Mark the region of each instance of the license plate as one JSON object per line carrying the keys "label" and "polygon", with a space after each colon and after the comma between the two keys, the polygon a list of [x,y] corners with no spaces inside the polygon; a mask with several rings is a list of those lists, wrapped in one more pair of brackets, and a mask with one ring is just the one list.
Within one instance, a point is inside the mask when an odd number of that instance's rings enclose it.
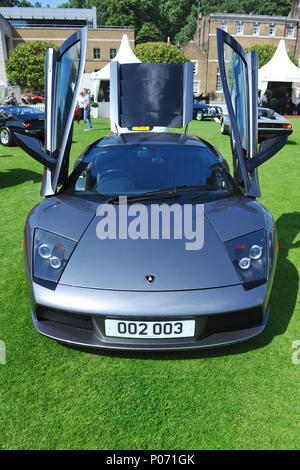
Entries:
{"label": "license plate", "polygon": [[134,127],[129,128],[133,131],[150,131],[150,126],[132,126]]}
{"label": "license plate", "polygon": [[130,338],[146,339],[161,338],[174,338],[193,337],[195,333],[195,320],[171,321],[128,321],[105,319],[105,332],[106,336]]}

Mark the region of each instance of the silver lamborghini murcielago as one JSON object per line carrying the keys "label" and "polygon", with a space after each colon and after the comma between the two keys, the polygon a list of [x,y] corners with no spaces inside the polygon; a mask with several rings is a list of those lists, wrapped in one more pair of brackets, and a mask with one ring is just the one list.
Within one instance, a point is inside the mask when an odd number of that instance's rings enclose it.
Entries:
{"label": "silver lamborghini murcielago", "polygon": [[183,133],[170,133],[168,127],[185,127],[192,118],[192,64],[122,64],[112,61],[110,86],[111,116],[115,132],[94,142],[79,157],[70,176],[68,171],[75,105],[84,69],[88,30],[83,28],[68,39],[57,52],[49,48],[46,58],[46,122],[44,150],[33,137],[15,134],[18,144],[45,167],[42,192],[45,199],[30,212],[26,222],[24,248],[33,322],[39,332],[60,342],[87,347],[145,350],[173,350],[220,346],[248,339],[263,331],[269,314],[269,302],[277,258],[277,235],[272,215],[256,200],[260,195],[256,168],[282,149],[287,139],[282,136],[263,142],[257,150],[257,57],[255,52],[246,53],[232,37],[222,30],[217,30],[219,66],[230,123],[233,170],[231,177],[228,165],[214,146],[199,137]]}

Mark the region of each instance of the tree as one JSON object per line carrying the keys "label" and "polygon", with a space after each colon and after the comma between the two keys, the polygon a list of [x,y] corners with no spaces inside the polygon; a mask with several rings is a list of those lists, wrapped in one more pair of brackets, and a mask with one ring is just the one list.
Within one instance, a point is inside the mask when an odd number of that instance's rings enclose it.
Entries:
{"label": "tree", "polygon": [[134,28],[137,36],[142,27],[147,23],[152,23],[155,27],[155,29],[151,26],[152,32],[155,36],[153,38],[149,37],[150,29],[149,25],[143,28],[142,37],[147,31],[147,40],[151,39],[153,40],[166,38],[167,36],[161,34],[161,19],[159,9],[160,0],[68,0],[68,1],[59,5],[59,7],[68,8],[68,7],[75,8],[81,7],[90,8],[96,5],[97,17],[97,21],[98,25],[115,26],[125,26]]}
{"label": "tree", "polygon": [[169,38],[174,39],[175,35],[186,25],[187,19],[191,13],[192,7],[195,7],[196,15],[197,20],[197,0],[159,0],[159,10],[161,18],[161,27],[166,37],[171,37]]}
{"label": "tree", "polygon": [[[134,28],[138,43],[145,40],[166,40],[170,37],[172,43],[184,46],[194,35],[197,26],[198,14],[207,15],[213,12],[220,12],[254,14],[279,15],[286,16],[290,11],[292,4],[292,0],[175,0],[67,0],[58,7],[88,8],[96,5],[98,25],[117,26],[125,26]],[[6,0],[14,2],[18,0]],[[143,30],[139,36],[141,29]]]}
{"label": "tree", "polygon": [[134,51],[136,56],[143,62],[166,63],[183,64],[191,60],[180,50],[179,50],[173,45],[169,43],[159,42],[148,42],[136,46]]}
{"label": "tree", "polygon": [[159,29],[160,18],[159,9],[159,0],[111,0],[108,4],[106,12],[107,14],[107,18],[106,25],[117,26],[115,25],[129,26],[134,27],[137,34],[145,22],[149,22],[154,24]]}
{"label": "tree", "polygon": [[65,3],[61,3],[63,4],[58,5],[58,8],[88,8],[87,4],[87,0],[69,0]]}
{"label": "tree", "polygon": [[23,90],[29,90],[41,93],[44,91],[45,75],[45,54],[48,48],[52,47],[57,50],[58,46],[49,42],[39,41],[29,41],[25,43],[20,43],[9,53],[9,57],[6,61],[6,65],[7,77],[12,85],[18,85]]}
{"label": "tree", "polygon": [[197,7],[194,5],[192,5],[191,12],[189,16],[188,16],[185,24],[177,34],[176,33],[175,39],[175,43],[179,45],[180,47],[184,47],[187,43],[189,41],[193,38],[197,27]]}
{"label": "tree", "polygon": [[106,25],[114,26],[119,25],[130,27],[136,27],[139,23],[139,18],[138,18],[140,7],[140,2],[137,0],[111,0],[107,8],[107,13],[108,17]]}
{"label": "tree", "polygon": [[66,0],[68,1],[62,3],[57,7],[60,8],[91,8],[94,6],[96,7],[97,17],[97,22],[98,26],[103,26],[105,25],[108,18],[107,12],[107,8],[110,2],[110,0]]}
{"label": "tree", "polygon": [[[256,51],[258,55],[259,67],[260,68],[268,62],[270,61],[276,51],[277,47],[274,45],[267,44],[263,45],[257,45],[259,44],[255,45],[250,48],[245,48],[245,51],[248,52],[251,50],[255,50]],[[296,65],[298,65],[298,64],[294,56],[288,51],[287,52],[289,57],[292,62]]]}
{"label": "tree", "polygon": [[33,5],[29,2],[26,0],[0,0],[0,6],[3,7],[33,7]]}
{"label": "tree", "polygon": [[110,2],[110,0],[87,0],[87,4],[86,4],[85,8],[90,8],[94,6],[96,6],[97,18],[97,22],[98,26],[105,26],[108,19],[107,9]]}
{"label": "tree", "polygon": [[152,42],[156,41],[160,41],[164,40],[162,32],[157,28],[157,26],[150,22],[145,22],[139,31],[136,36],[136,44],[144,43],[152,41]]}
{"label": "tree", "polygon": [[203,15],[207,15],[213,12],[219,12],[255,14],[272,15],[287,16],[291,9],[292,4],[292,0],[201,0],[200,10]]}

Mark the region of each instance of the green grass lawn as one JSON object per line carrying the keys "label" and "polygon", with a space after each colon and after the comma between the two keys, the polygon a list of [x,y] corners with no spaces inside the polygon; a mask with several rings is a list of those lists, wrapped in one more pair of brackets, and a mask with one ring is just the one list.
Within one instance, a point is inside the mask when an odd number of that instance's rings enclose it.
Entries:
{"label": "green grass lawn", "polygon": [[[299,273],[300,263],[300,120],[293,119],[294,132],[285,148],[259,170],[262,193],[261,201],[273,214],[277,224],[280,248],[277,271],[272,294],[270,319],[264,333],[253,340],[234,346],[220,349],[159,354],[107,353],[92,354],[65,347],[38,334],[31,321],[21,247],[24,223],[30,209],[41,200],[39,192],[44,168],[19,149],[0,146],[1,279],[0,339],[6,343],[6,364],[0,364],[0,449],[267,449],[300,449],[300,366],[292,362],[292,342],[300,339]],[[219,125],[214,122],[194,122],[189,126],[189,131],[215,143],[224,156],[230,160],[229,137],[221,135]],[[109,132],[109,120],[98,119],[93,121],[94,131],[84,132],[83,125],[75,125],[72,162],[88,143]]]}

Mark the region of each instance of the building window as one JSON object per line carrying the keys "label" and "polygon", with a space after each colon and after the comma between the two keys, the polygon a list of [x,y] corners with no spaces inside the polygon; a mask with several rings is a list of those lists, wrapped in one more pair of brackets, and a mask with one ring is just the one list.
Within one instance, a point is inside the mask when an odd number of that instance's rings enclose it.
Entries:
{"label": "building window", "polygon": [[111,59],[115,58],[116,54],[116,49],[112,49],[111,47],[110,52],[110,59]]}
{"label": "building window", "polygon": [[220,25],[220,29],[224,30],[222,31],[227,31],[227,23],[225,22],[221,22]]}
{"label": "building window", "polygon": [[9,57],[9,53],[10,49],[9,40],[8,35],[7,37],[4,33],[5,42],[4,55],[4,59],[7,59]]}
{"label": "building window", "polygon": [[243,25],[244,27],[243,23],[239,22],[241,23],[237,23],[236,32],[237,35],[242,35],[243,33]]}
{"label": "building window", "polygon": [[100,59],[101,55],[100,52],[100,48],[95,48],[93,49],[94,59]]}
{"label": "building window", "polygon": [[260,25],[258,23],[254,23],[256,24],[253,24],[253,32],[252,30],[253,35],[258,36],[260,31]]}
{"label": "building window", "polygon": [[193,72],[195,76],[198,72],[198,60],[192,60],[193,66]]}
{"label": "building window", "polygon": [[217,71],[216,82],[216,92],[221,92],[223,91],[221,77],[220,72],[218,67]]}
{"label": "building window", "polygon": [[269,36],[275,36],[276,25],[272,24],[270,24],[269,27]]}
{"label": "building window", "polygon": [[195,95],[199,94],[199,81],[193,81],[193,94],[197,94]]}
{"label": "building window", "polygon": [[287,37],[289,38],[293,38],[294,36],[294,27],[288,27],[287,32]]}

